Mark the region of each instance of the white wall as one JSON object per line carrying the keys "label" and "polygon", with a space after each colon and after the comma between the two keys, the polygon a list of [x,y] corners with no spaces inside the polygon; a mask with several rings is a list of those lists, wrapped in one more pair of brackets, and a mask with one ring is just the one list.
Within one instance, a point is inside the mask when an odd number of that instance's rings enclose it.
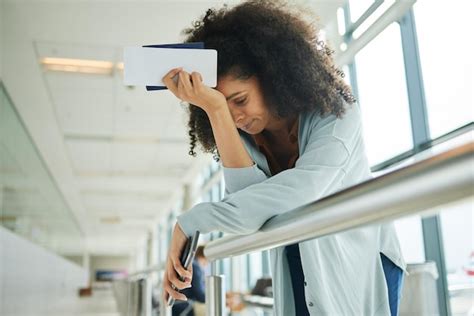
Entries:
{"label": "white wall", "polygon": [[0,316],[20,316],[66,315],[71,306],[77,301],[78,289],[87,285],[88,272],[79,266],[9,231],[0,226]]}

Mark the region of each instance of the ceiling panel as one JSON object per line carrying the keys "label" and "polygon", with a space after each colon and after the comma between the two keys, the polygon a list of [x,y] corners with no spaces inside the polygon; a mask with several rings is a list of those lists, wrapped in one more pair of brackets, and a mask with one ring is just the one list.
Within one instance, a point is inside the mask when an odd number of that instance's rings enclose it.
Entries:
{"label": "ceiling panel", "polygon": [[76,141],[66,140],[66,146],[69,152],[69,154],[74,170],[77,174],[84,173],[105,172],[109,172],[111,169],[111,161],[112,147],[109,142],[102,142],[82,140]]}
{"label": "ceiling panel", "polygon": [[54,57],[76,59],[110,61],[114,62],[120,59],[119,48],[110,46],[87,44],[74,43],[73,41],[66,42],[52,41],[35,41],[36,54],[41,58],[46,57]]}
{"label": "ceiling panel", "polygon": [[158,215],[161,212],[165,211],[168,203],[168,199],[173,195],[173,192],[165,192],[161,190],[166,188],[161,188],[159,193],[146,195],[132,194],[134,193],[126,194],[103,194],[103,192],[85,192],[81,193],[86,210],[88,214],[101,213],[109,213],[113,214],[116,212],[125,213],[130,215],[137,214],[143,215],[144,214],[154,214]]}
{"label": "ceiling panel", "polygon": [[90,176],[88,177],[78,177],[78,186],[80,190],[102,190],[107,188],[111,190],[126,190],[139,191],[156,190],[160,188],[167,188],[181,185],[181,179],[174,177],[123,177],[101,176]]}
{"label": "ceiling panel", "polygon": [[114,129],[114,107],[115,97],[113,93],[113,80],[107,77],[89,76],[77,74],[59,73],[48,73],[45,77],[57,118],[63,132],[67,134],[81,134],[92,135],[90,134],[108,135],[112,134]]}
{"label": "ceiling panel", "polygon": [[128,172],[146,173],[150,172],[159,175],[165,175],[172,170],[180,170],[185,171],[192,163],[192,158],[188,154],[188,146],[185,142],[176,144],[170,143],[161,144],[159,141],[156,143],[149,143],[136,141],[136,143],[128,142],[113,142],[112,155],[112,170],[117,173]]}

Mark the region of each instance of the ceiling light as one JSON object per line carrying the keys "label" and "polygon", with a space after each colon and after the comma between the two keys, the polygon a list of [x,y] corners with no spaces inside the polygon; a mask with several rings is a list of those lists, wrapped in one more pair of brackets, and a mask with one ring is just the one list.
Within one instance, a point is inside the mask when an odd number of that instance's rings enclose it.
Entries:
{"label": "ceiling light", "polygon": [[102,217],[100,218],[100,222],[103,224],[120,224],[121,222],[121,218],[118,216],[110,216],[108,217]]}
{"label": "ceiling light", "polygon": [[90,60],[75,59],[63,58],[58,58],[46,57],[41,59],[41,63],[45,70],[52,71],[72,72],[92,74],[98,74],[109,75],[113,73],[114,67],[114,63],[108,61]]}

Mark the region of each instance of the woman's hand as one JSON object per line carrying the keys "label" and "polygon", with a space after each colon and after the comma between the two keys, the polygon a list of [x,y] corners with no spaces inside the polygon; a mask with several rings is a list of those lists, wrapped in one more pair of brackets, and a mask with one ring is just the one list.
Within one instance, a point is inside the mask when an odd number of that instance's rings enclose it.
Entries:
{"label": "woman's hand", "polygon": [[[196,72],[190,74],[180,68],[175,68],[166,74],[162,79],[166,86],[175,96],[184,101],[200,107],[209,115],[216,111],[227,107],[227,102],[225,96],[220,92],[203,84],[201,75]],[[177,82],[173,78],[178,75]]]}
{"label": "woman's hand", "polygon": [[[179,225],[176,223],[173,233],[169,251],[163,280],[163,285],[164,289],[163,294],[163,298],[166,305],[167,303],[169,295],[178,300],[187,300],[186,296],[177,291],[191,286],[192,272],[192,264],[189,271],[183,267],[180,261],[181,254],[188,238],[181,229]],[[183,281],[182,282],[180,276]]]}

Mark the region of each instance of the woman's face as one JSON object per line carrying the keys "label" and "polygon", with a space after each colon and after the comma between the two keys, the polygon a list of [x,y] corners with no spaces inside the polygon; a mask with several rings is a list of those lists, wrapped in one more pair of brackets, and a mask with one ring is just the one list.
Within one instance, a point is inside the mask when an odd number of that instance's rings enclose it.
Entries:
{"label": "woman's face", "polygon": [[269,108],[265,103],[260,85],[257,78],[253,76],[247,79],[238,79],[231,75],[227,75],[219,77],[216,89],[226,97],[228,106],[234,121],[237,128],[249,134],[256,134],[260,133],[265,129],[271,129],[280,120],[272,114]]}

